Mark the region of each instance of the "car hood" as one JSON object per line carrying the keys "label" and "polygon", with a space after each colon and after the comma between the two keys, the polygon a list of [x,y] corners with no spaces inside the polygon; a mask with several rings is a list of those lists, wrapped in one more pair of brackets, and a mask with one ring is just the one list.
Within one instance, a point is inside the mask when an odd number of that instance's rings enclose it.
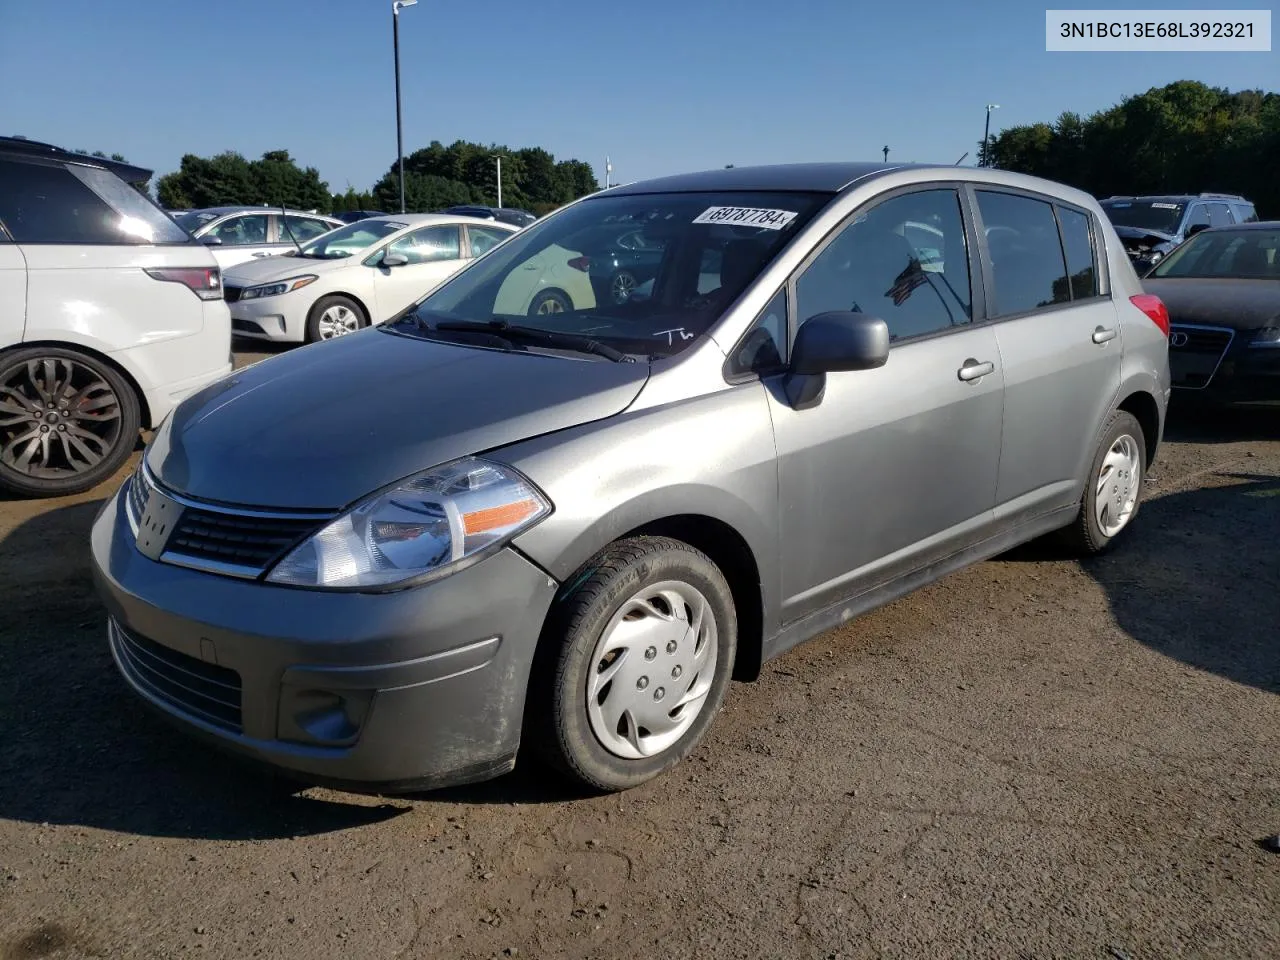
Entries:
{"label": "car hood", "polygon": [[1256,330],[1275,320],[1280,314],[1280,280],[1256,279],[1144,278],[1142,282],[1144,290],[1159,297],[1165,303],[1173,323],[1196,323],[1228,327],[1241,331]]}
{"label": "car hood", "polygon": [[421,340],[369,328],[356,334],[291,351],[234,373],[184,400],[157,432],[147,454],[148,465],[163,485],[189,497],[225,503],[287,509],[337,509],[410,474],[458,458],[615,415],[631,404],[649,376],[649,365],[488,350]]}
{"label": "car hood", "polygon": [[360,261],[357,257],[338,258],[325,260],[284,255],[277,255],[252,259],[229,267],[223,274],[224,284],[245,287],[284,279],[310,273],[321,274],[347,267]]}
{"label": "car hood", "polygon": [[1118,226],[1114,228],[1124,248],[1131,254],[1141,254],[1158,247],[1168,248],[1176,242],[1173,235],[1160,231],[1132,227]]}

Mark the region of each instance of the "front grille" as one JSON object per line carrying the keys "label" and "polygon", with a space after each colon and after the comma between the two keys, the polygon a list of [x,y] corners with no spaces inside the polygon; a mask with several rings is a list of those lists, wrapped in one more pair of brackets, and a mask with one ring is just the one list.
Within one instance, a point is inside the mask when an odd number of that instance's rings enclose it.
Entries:
{"label": "front grille", "polygon": [[265,569],[318,527],[318,520],[308,518],[293,518],[223,513],[188,506],[182,513],[165,547],[165,551],[186,558],[261,570]]}
{"label": "front grille", "polygon": [[184,712],[229,731],[240,732],[242,725],[242,693],[240,676],[234,670],[205,662],[161,645],[130,631],[113,619],[109,623],[110,638],[121,667],[135,684],[150,694]]}
{"label": "front grille", "polygon": [[224,300],[228,303],[233,303],[238,301],[243,288],[235,285],[229,285],[224,282],[223,289]]}
{"label": "front grille", "polygon": [[1169,354],[1172,385],[1184,389],[1203,389],[1210,383],[1234,337],[1234,331],[1228,328],[1172,324],[1170,330]]}
{"label": "front grille", "polygon": [[144,469],[141,462],[128,481],[127,500],[127,508],[131,524],[135,531],[146,508],[148,495],[147,482]]}

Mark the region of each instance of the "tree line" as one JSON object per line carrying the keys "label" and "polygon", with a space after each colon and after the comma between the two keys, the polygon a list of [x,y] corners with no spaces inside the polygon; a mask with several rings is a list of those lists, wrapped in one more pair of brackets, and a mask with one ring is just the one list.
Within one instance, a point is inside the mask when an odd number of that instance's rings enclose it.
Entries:
{"label": "tree line", "polygon": [[[405,202],[408,211],[426,212],[464,203],[497,204],[497,157],[501,156],[503,206],[524,208],[540,215],[600,188],[590,165],[577,159],[559,160],[543,148],[513,148],[459,141],[447,146],[437,141],[405,156]],[[399,211],[398,164],[393,161],[385,175],[367,192],[349,186],[343,193],[333,193],[314,167],[301,167],[286,150],[276,150],[252,161],[230,150],[212,157],[182,156],[179,169],[158,179],[156,194],[161,205],[171,210],[230,205],[267,205],[337,213],[356,209]]]}
{"label": "tree line", "polygon": [[1258,90],[1231,91],[1192,81],[1179,81],[1129,97],[1113,107],[1084,117],[1068,111],[1052,122],[1010,127],[993,137],[989,150],[980,144],[979,162],[1067,183],[1100,198],[1108,196],[1221,192],[1240,194],[1253,201],[1262,219],[1280,218],[1280,181],[1275,168],[1280,156],[1280,94]]}

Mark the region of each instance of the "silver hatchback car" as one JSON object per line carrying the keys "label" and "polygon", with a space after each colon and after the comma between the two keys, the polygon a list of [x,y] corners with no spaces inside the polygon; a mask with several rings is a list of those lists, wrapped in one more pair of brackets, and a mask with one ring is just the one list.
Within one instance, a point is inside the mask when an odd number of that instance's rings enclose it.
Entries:
{"label": "silver hatchback car", "polygon": [[[821,164],[720,170],[628,185],[586,197],[513,236],[388,323],[248,367],[186,400],[159,429],[138,470],[96,519],[91,544],[115,662],[136,693],[195,733],[312,782],[390,793],[493,777],[511,769],[522,744],[592,789],[620,791],[660,775],[689,753],[709,729],[731,679],[752,680],[765,662],[806,639],[962,567],[1057,530],[1083,554],[1104,550],[1133,520],[1163,428],[1169,392],[1167,311],[1143,290],[1109,221],[1089,195],[1050,182],[983,168]],[[636,234],[661,255],[654,277],[621,303],[593,288],[589,260],[611,232]],[[550,291],[526,316],[508,312],[530,284]]]}

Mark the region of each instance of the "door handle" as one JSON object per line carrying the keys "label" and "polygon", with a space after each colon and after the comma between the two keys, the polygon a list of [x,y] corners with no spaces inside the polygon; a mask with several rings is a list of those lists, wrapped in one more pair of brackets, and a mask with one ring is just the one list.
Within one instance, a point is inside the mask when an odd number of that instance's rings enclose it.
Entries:
{"label": "door handle", "polygon": [[1117,334],[1116,329],[1097,326],[1092,334],[1092,339],[1095,344],[1102,344],[1114,338]]}
{"label": "door handle", "polygon": [[969,357],[958,371],[959,380],[969,382],[978,380],[994,371],[995,367],[993,361],[981,362]]}

